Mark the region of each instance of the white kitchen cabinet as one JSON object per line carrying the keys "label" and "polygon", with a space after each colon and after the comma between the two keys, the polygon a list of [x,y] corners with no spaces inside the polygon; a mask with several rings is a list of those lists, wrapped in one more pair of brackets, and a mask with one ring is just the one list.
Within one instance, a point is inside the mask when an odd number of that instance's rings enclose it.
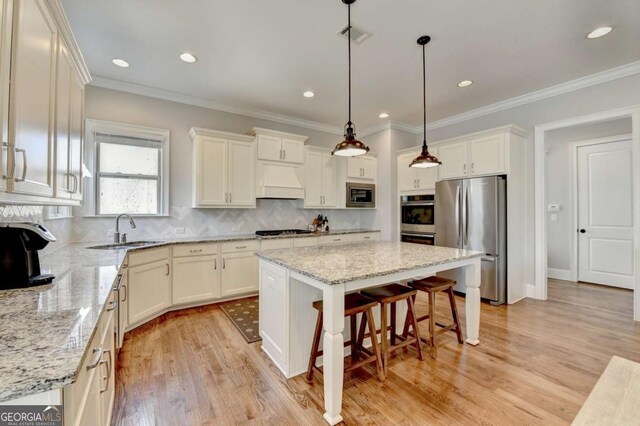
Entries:
{"label": "white kitchen cabinet", "polygon": [[505,173],[505,144],[506,138],[504,134],[490,136],[473,139],[469,142],[469,170],[471,175],[484,175]]}
{"label": "white kitchen cabinet", "polygon": [[129,324],[136,324],[152,318],[159,313],[171,305],[172,298],[171,289],[171,271],[170,258],[160,260],[146,264],[135,266],[130,266],[128,274],[128,320]]}
{"label": "white kitchen cabinet", "polygon": [[190,134],[194,142],[193,159],[194,166],[193,175],[193,207],[247,207],[252,208],[256,206],[255,191],[255,146],[251,137],[242,135],[197,128],[191,128]]}
{"label": "white kitchen cabinet", "polygon": [[110,425],[115,399],[115,335],[114,331],[115,323],[115,311],[107,312],[108,319],[105,325],[103,341],[102,342],[102,356],[95,374],[99,380],[99,395],[100,403],[99,420],[98,424],[103,425]]}
{"label": "white kitchen cabinet", "polygon": [[191,303],[215,299],[221,297],[220,272],[219,268],[220,262],[218,255],[197,255],[188,257],[174,257],[173,262],[173,271],[172,304],[174,305]]}
{"label": "white kitchen cabinet", "polygon": [[438,157],[442,164],[439,168],[439,176],[441,180],[454,178],[467,177],[469,173],[468,160],[468,141],[462,141],[460,142],[444,144],[439,146]]}
{"label": "white kitchen cabinet", "polygon": [[257,151],[257,159],[260,160],[301,164],[304,163],[304,143],[308,137],[288,133],[275,131],[261,128],[253,128],[251,134],[256,137]]}
{"label": "white kitchen cabinet", "polygon": [[277,238],[275,239],[269,239],[261,241],[261,250],[271,250],[291,248],[293,247],[293,238]]}
{"label": "white kitchen cabinet", "polygon": [[333,208],[337,207],[336,171],[336,158],[327,151],[308,147],[306,151],[305,178],[305,208],[324,208],[329,207]]}
{"label": "white kitchen cabinet", "polygon": [[347,160],[347,178],[354,178],[371,180],[375,180],[377,175],[377,159],[371,156],[363,155],[362,156],[348,157]]}
{"label": "white kitchen cabinet", "polygon": [[13,178],[8,181],[7,190],[15,193],[53,197],[54,192],[53,175],[53,153],[54,145],[53,136],[55,67],[57,34],[57,29],[50,13],[43,1],[39,0],[15,2],[12,45],[11,76],[8,148],[9,153],[8,166],[12,173]]}
{"label": "white kitchen cabinet", "polygon": [[73,69],[73,65],[67,48],[64,43],[59,43],[58,47],[59,51],[57,66],[56,101],[55,142],[56,179],[55,194],[56,198],[66,199],[70,199],[73,188],[73,180],[70,175],[70,166],[69,162],[70,158],[70,106],[71,84]]}
{"label": "white kitchen cabinet", "polygon": [[82,174],[84,135],[84,105],[85,91],[84,84],[79,78],[76,73],[72,73],[70,84],[70,109],[69,126],[70,130],[69,139],[69,163],[68,172],[72,182],[71,199],[78,201],[82,201],[83,197],[83,174]]}
{"label": "white kitchen cabinet", "polygon": [[222,253],[222,264],[221,285],[222,289],[221,293],[222,297],[228,297],[257,292],[259,283],[258,272],[258,259],[254,254],[252,250],[247,252],[227,253]]}
{"label": "white kitchen cabinet", "polygon": [[0,191],[6,191],[8,170],[7,165],[8,156],[7,147],[8,142],[9,104],[11,48],[12,11],[13,1],[7,0],[0,0],[0,139]]}
{"label": "white kitchen cabinet", "polygon": [[[409,166],[414,158],[420,154],[420,150],[410,152],[400,155],[397,160],[398,182],[399,191],[404,193],[428,190],[434,190],[436,182],[438,178],[439,167],[421,168],[413,168]],[[434,148],[430,148],[430,153],[434,155],[438,156],[438,150]]]}
{"label": "white kitchen cabinet", "polygon": [[318,238],[316,237],[303,237],[299,238],[294,238],[293,241],[293,247],[295,248],[308,247],[314,247],[318,245]]}
{"label": "white kitchen cabinet", "polygon": [[262,278],[259,294],[259,302],[260,306],[259,317],[259,323],[260,335],[263,339],[262,346],[263,350],[279,365],[287,365],[288,357],[288,345],[289,341],[288,330],[286,326],[289,311],[288,300],[289,293],[287,271],[284,269],[265,262],[260,265]]}

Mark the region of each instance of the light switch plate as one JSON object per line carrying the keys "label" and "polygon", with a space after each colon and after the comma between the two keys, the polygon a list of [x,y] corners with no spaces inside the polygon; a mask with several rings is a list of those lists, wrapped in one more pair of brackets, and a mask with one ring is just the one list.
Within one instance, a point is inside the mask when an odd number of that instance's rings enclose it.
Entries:
{"label": "light switch plate", "polygon": [[558,204],[549,204],[548,207],[548,212],[557,212],[561,210],[561,206]]}
{"label": "light switch plate", "polygon": [[184,234],[185,232],[185,228],[183,227],[176,227],[174,230],[175,234]]}

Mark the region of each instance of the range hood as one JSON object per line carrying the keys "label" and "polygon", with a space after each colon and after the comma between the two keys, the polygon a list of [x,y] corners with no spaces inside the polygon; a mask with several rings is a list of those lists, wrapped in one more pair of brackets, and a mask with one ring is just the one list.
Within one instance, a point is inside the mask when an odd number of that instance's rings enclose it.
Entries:
{"label": "range hood", "polygon": [[261,162],[259,161],[257,165],[257,177],[256,198],[295,199],[303,199],[305,190],[302,183],[303,167],[290,164],[280,164],[272,162]]}

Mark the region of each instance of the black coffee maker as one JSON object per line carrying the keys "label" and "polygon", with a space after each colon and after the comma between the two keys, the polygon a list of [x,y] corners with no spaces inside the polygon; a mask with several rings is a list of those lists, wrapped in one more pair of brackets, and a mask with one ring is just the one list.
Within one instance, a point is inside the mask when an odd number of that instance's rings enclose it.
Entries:
{"label": "black coffee maker", "polygon": [[30,287],[49,283],[53,281],[54,276],[50,274],[41,274],[38,250],[42,249],[50,242],[55,242],[56,238],[42,225],[35,223],[6,223],[0,223],[0,290]]}

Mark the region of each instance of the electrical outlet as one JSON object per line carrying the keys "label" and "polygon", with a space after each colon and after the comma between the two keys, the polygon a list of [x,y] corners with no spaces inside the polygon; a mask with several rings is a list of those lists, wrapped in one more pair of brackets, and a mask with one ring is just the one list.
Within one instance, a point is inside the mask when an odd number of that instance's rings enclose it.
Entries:
{"label": "electrical outlet", "polygon": [[175,235],[176,234],[184,234],[185,232],[185,228],[183,227],[178,227],[174,228]]}
{"label": "electrical outlet", "polygon": [[550,221],[555,222],[557,222],[558,218],[558,215],[556,214],[551,214],[550,217]]}

